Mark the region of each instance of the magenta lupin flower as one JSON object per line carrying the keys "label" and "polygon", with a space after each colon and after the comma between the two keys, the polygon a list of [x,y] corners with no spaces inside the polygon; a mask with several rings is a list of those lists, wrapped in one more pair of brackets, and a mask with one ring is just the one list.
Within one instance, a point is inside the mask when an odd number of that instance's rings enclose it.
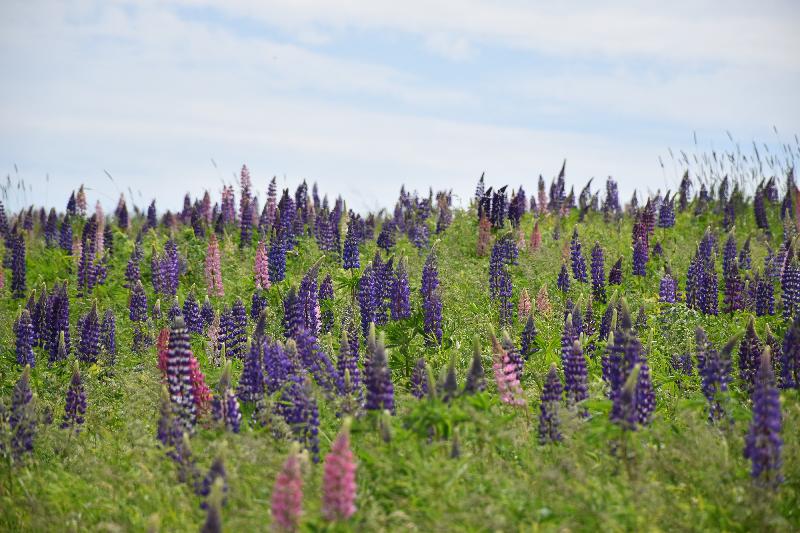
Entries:
{"label": "magenta lupin flower", "polygon": [[330,453],[325,457],[323,480],[323,493],[322,512],[326,520],[333,521],[345,520],[351,517],[356,511],[355,501],[356,495],[356,472],[357,466],[350,445],[349,432],[346,425],[334,443]]}
{"label": "magenta lupin flower", "polygon": [[261,241],[258,245],[255,258],[254,271],[256,286],[265,289],[269,289],[271,285],[269,275],[268,251],[265,242]]}
{"label": "magenta lupin flower", "polygon": [[271,505],[272,516],[277,529],[281,531],[297,531],[302,513],[303,483],[300,461],[297,451],[292,449],[276,479],[272,494]]}
{"label": "magenta lupin flower", "polygon": [[209,239],[205,263],[205,275],[208,294],[212,296],[224,296],[224,288],[222,283],[221,268],[221,256],[218,241],[213,233]]}

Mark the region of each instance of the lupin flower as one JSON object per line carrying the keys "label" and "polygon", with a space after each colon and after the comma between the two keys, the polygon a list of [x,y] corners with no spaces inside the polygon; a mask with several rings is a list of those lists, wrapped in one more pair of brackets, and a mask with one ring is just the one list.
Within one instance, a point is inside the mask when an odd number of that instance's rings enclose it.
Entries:
{"label": "lupin flower", "polygon": [[646,276],[646,266],[649,259],[647,238],[640,237],[635,240],[633,248],[633,274],[639,276]]}
{"label": "lupin flower", "polygon": [[614,397],[612,409],[610,415],[610,420],[614,423],[620,426],[623,431],[635,431],[639,425],[637,385],[641,368],[640,364],[636,363],[627,377],[618,394]]}
{"label": "lupin flower", "polygon": [[561,441],[563,437],[560,431],[560,423],[558,413],[559,407],[562,397],[562,384],[557,369],[556,364],[552,363],[545,381],[540,400],[541,402],[540,407],[539,426],[538,431],[540,444],[544,444]]}
{"label": "lupin flower", "polygon": [[63,421],[61,425],[62,429],[70,428],[77,432],[84,421],[87,405],[85,392],[79,369],[78,362],[74,361],[73,372],[69,388],[66,395],[65,413]]}
{"label": "lupin flower", "polygon": [[193,355],[189,341],[189,334],[182,316],[179,316],[173,321],[169,336],[166,371],[170,395],[176,418],[180,425],[182,430],[188,433],[193,433],[196,421],[196,406],[191,376],[191,361]]}
{"label": "lupin flower", "polygon": [[140,280],[137,281],[133,288],[129,301],[129,319],[134,322],[147,322],[147,298],[144,289]]}
{"label": "lupin flower", "polygon": [[254,335],[251,341],[249,351],[245,354],[244,367],[238,383],[237,395],[240,401],[246,403],[254,403],[263,398],[264,392],[263,351],[263,336]]}
{"label": "lupin flower", "polygon": [[200,312],[200,307],[195,296],[194,287],[190,291],[184,302],[182,311],[189,333],[202,334],[203,328],[203,321]]}
{"label": "lupin flower", "polygon": [[80,337],[78,347],[78,356],[81,361],[92,363],[97,362],[97,357],[100,352],[100,327],[96,301],[90,310],[79,322],[79,327]]}
{"label": "lupin flower", "polygon": [[13,459],[20,459],[23,453],[32,453],[37,421],[36,414],[34,410],[33,395],[30,385],[30,367],[26,365],[15,386],[12,395],[10,413],[8,417],[8,422],[11,433],[11,451]]}
{"label": "lupin flower", "polygon": [[105,313],[100,329],[100,343],[101,347],[111,358],[112,364],[115,359],[116,353],[116,321],[115,316],[112,310],[108,309]]}
{"label": "lupin flower", "polygon": [[772,366],[770,349],[766,348],[760,357],[759,369],[756,375],[754,388],[752,396],[752,408],[753,416],[745,442],[744,456],[752,461],[751,475],[759,485],[769,488],[776,488],[783,480],[781,473],[781,450],[783,441],[780,435],[782,428],[782,417],[779,393],[776,387],[774,372]]}
{"label": "lupin flower", "polygon": [[473,356],[469,371],[465,382],[464,389],[464,394],[475,394],[479,392],[483,392],[486,388],[486,382],[481,353],[480,338],[476,335],[473,340]]}
{"label": "lupin flower", "polygon": [[11,289],[15,298],[23,298],[27,292],[26,273],[26,250],[24,237],[21,233],[13,237],[12,258],[11,268],[12,272]]}
{"label": "lupin flower", "polygon": [[532,313],[528,313],[526,321],[521,336],[521,341],[520,351],[521,355],[527,359],[531,354],[537,351],[536,341],[537,333]]}
{"label": "lupin flower", "polygon": [[592,287],[593,295],[598,301],[605,302],[606,298],[605,281],[605,272],[604,253],[602,248],[598,242],[596,242],[591,252],[591,265]]}
{"label": "lupin flower", "polygon": [[270,247],[268,255],[268,271],[271,282],[278,282],[283,281],[285,277],[286,263],[287,239],[283,230],[278,229],[274,231],[270,242]]}
{"label": "lupin flower", "polygon": [[621,285],[622,281],[622,256],[617,261],[612,267],[609,273],[608,284],[611,285]]}
{"label": "lupin flower", "polygon": [[492,331],[491,336],[493,348],[493,367],[498,393],[502,402],[514,406],[520,407],[526,405],[525,395],[520,383],[517,364],[511,358]]}
{"label": "lupin flower", "polygon": [[259,287],[263,289],[269,289],[271,286],[269,275],[269,265],[268,252],[266,244],[263,240],[259,242],[257,247],[254,266],[254,271],[256,287]]}
{"label": "lupin flower", "polygon": [[393,320],[401,320],[411,316],[410,295],[410,289],[408,275],[407,259],[404,257],[398,263],[394,277],[392,288],[391,303],[391,312]]}
{"label": "lupin flower", "polygon": [[659,301],[663,303],[675,303],[677,300],[677,283],[670,273],[666,272],[660,281],[659,294]]}
{"label": "lupin flower", "polygon": [[361,372],[358,366],[358,354],[352,351],[348,337],[347,332],[343,330],[341,338],[340,346],[337,360],[336,369],[339,375],[343,377],[346,372],[349,373],[350,387],[353,391],[358,391],[359,397],[361,393]]}
{"label": "lupin flower", "polygon": [[21,315],[15,322],[14,327],[16,338],[16,351],[17,363],[23,366],[28,365],[32,368],[35,367],[35,356],[33,350],[34,330],[29,311],[23,308]]}
{"label": "lupin flower", "polygon": [[293,532],[298,530],[302,515],[303,483],[300,460],[297,451],[292,449],[276,479],[271,498],[271,513],[274,521],[280,531]]}
{"label": "lupin flower", "polygon": [[205,330],[210,327],[215,318],[215,312],[213,307],[207,295],[206,294],[200,313],[204,331]]}
{"label": "lupin flower", "polygon": [[247,317],[246,310],[241,299],[237,299],[233,305],[228,315],[224,330],[224,340],[229,357],[242,359],[246,346],[247,337],[246,331],[247,321]]}
{"label": "lupin flower", "polygon": [[334,314],[333,310],[334,302],[334,292],[333,283],[330,275],[328,274],[323,280],[319,288],[319,301],[322,308],[320,320],[321,320],[321,330],[325,333],[332,331],[334,323]]}
{"label": "lupin flower", "polygon": [[423,300],[424,332],[427,345],[436,345],[441,344],[442,338],[442,328],[441,324],[442,316],[442,306],[441,293],[436,254],[435,250],[431,250],[426,260],[422,273],[421,291]]}
{"label": "lupin flower", "polygon": [[538,312],[545,315],[549,315],[552,309],[548,294],[547,286],[543,284],[537,294],[536,301],[536,308]]}
{"label": "lupin flower", "polygon": [[557,285],[560,291],[564,293],[569,291],[570,284],[570,280],[566,265],[567,264],[562,264],[561,270],[560,270],[557,281]]}
{"label": "lupin flower", "polygon": [[526,317],[530,315],[532,307],[531,299],[528,292],[526,288],[523,288],[522,292],[521,292],[518,304],[518,316],[519,320],[523,320]]}
{"label": "lupin flower", "polygon": [[576,281],[584,283],[588,281],[586,265],[585,259],[582,253],[582,246],[579,239],[577,229],[575,227],[570,244],[570,255],[573,275]]}
{"label": "lupin flower", "polygon": [[530,238],[529,244],[532,251],[537,251],[541,248],[542,242],[542,236],[541,232],[539,228],[539,224],[538,219],[534,225]]}
{"label": "lupin flower", "polygon": [[210,390],[206,383],[205,376],[199,366],[196,356],[193,353],[190,359],[190,379],[192,384],[192,388],[195,406],[197,414],[201,416],[208,412],[212,399],[212,395]]}
{"label": "lupin flower", "polygon": [[775,311],[774,285],[766,272],[760,276],[756,274],[755,281],[754,279],[756,293],[755,300],[755,311],[757,316],[774,315]]}
{"label": "lupin flower", "polygon": [[488,217],[482,216],[480,219],[478,226],[478,234],[476,250],[477,257],[484,257],[487,253],[489,249],[491,240],[491,223]]}
{"label": "lupin flower", "polygon": [[360,268],[359,245],[357,236],[355,232],[357,226],[352,221],[348,226],[344,246],[343,257],[342,255],[344,269],[356,269]]}
{"label": "lupin flower", "polygon": [[221,533],[222,529],[222,508],[224,479],[218,477],[210,487],[208,499],[206,520],[200,531],[202,533]]}
{"label": "lupin flower", "polygon": [[211,407],[212,416],[215,421],[225,426],[226,429],[234,433],[239,433],[242,416],[238,400],[231,386],[231,362],[230,360],[226,362],[225,368],[220,378],[217,393],[212,400]]}
{"label": "lupin flower", "polygon": [[391,371],[389,367],[386,351],[382,335],[377,340],[374,347],[373,353],[369,354],[369,357],[365,365],[364,379],[366,387],[366,409],[377,411],[387,410],[393,413],[395,408],[394,397],[394,388],[391,377]]}
{"label": "lupin flower", "polygon": [[421,399],[428,394],[428,368],[424,358],[420,357],[417,361],[412,371],[410,379],[410,390],[412,395],[416,398]]}
{"label": "lupin flower", "polygon": [[221,273],[221,255],[218,241],[215,235],[211,234],[209,238],[205,261],[205,276],[207,289],[209,296],[224,296],[224,290]]}
{"label": "lupin flower", "polygon": [[579,341],[574,340],[563,356],[563,364],[565,379],[565,394],[568,405],[575,405],[587,399],[588,397],[588,376],[586,360]]}
{"label": "lupin flower", "polygon": [[50,362],[55,362],[61,360],[59,348],[60,337],[63,333],[64,349],[66,355],[71,351],[69,320],[69,300],[66,289],[66,283],[55,286],[47,301],[46,322],[46,347],[50,355]]}
{"label": "lupin flower", "polygon": [[[728,391],[728,386],[731,381],[731,354],[737,340],[734,336],[721,351],[715,349],[705,340],[706,346],[702,355],[702,360],[698,352],[698,365],[702,381],[702,390],[709,403],[709,422],[713,423],[721,421],[728,415],[724,406],[725,396]],[[704,332],[699,328],[697,339],[705,339]],[[701,349],[700,342],[697,349]]]}
{"label": "lupin flower", "polygon": [[334,442],[330,452],[326,457],[324,463],[322,513],[326,520],[331,521],[347,520],[356,512],[355,502],[356,496],[356,471],[357,467],[353,453],[350,448],[350,442],[347,423]]}
{"label": "lupin flower", "polygon": [[745,333],[739,345],[739,356],[738,363],[740,380],[745,391],[752,394],[755,385],[756,375],[759,369],[761,356],[764,346],[762,342],[756,333],[754,319],[751,317],[746,328]]}
{"label": "lupin flower", "polygon": [[800,313],[798,313],[784,336],[780,358],[781,378],[781,388],[787,389],[792,388],[796,389],[800,383]]}

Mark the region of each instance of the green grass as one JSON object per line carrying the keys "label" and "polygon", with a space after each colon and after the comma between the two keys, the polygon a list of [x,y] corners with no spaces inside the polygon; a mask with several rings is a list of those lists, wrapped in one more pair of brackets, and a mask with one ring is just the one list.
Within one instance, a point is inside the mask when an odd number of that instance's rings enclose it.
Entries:
{"label": "green grass", "polygon": [[[424,257],[404,238],[399,241],[394,256],[408,256],[414,318],[384,327],[398,400],[390,442],[384,442],[372,417],[354,421],[352,444],[358,460],[358,512],[348,523],[329,527],[320,515],[321,465],[312,466],[306,475],[303,530],[530,531],[570,530],[785,531],[800,529],[800,402],[796,391],[782,391],[785,482],[777,493],[766,493],[753,486],[742,450],[750,412],[747,398],[734,384],[731,404],[734,426],[721,429],[709,425],[698,377],[678,377],[669,369],[670,356],[684,350],[699,324],[717,346],[745,326],[749,313],[706,317],[680,306],[662,318],[657,286],[666,260],[651,259],[645,279],[631,276],[630,217],[609,225],[596,213],[578,225],[576,213],[562,220],[562,240],[552,241],[553,217],[542,218],[543,248],[537,252],[521,251],[518,265],[512,267],[515,300],[524,287],[533,296],[546,283],[554,308],[550,316],[535,316],[541,350],[526,363],[523,382],[529,408],[513,409],[498,402],[492,383],[487,393],[445,404],[415,400],[407,391],[408,372],[418,357],[425,357],[437,373],[454,353],[462,384],[470,361],[473,335],[481,335],[486,372],[492,368],[488,329],[497,325],[497,310],[488,297],[488,258],[475,256],[477,225],[474,211],[456,211],[453,225],[436,242],[443,290],[443,347],[425,348],[421,331],[419,284]],[[39,413],[52,412],[56,423],[39,426],[34,455],[20,464],[0,464],[0,531],[140,531],[156,525],[164,531],[195,531],[206,517],[189,485],[178,483],[176,469],[155,438],[161,383],[154,348],[142,355],[131,352],[132,327],[127,317],[128,290],[122,288],[125,264],[134,246],[130,237],[116,230],[109,279],[93,293],[101,309],[112,308],[116,314],[119,352],[116,367],[82,365],[89,405],[84,429],[75,437],[58,428],[70,375],[68,362],[47,366],[47,355],[38,350],[32,381]],[[650,319],[643,336],[658,400],[653,424],[632,436],[630,473],[612,453],[609,442],[619,437],[619,430],[609,422],[599,358],[590,360],[590,419],[581,419],[562,409],[565,440],[561,445],[539,446],[537,439],[538,396],[549,364],[559,361],[564,299],[555,286],[563,249],[577,223],[586,259],[596,239],[606,250],[606,272],[620,254],[626,258],[622,291],[634,311],[643,303]],[[252,429],[245,421],[238,436],[206,425],[191,440],[200,469],[204,472],[217,454],[224,454],[230,488],[222,522],[228,531],[260,531],[270,528],[270,492],[291,444],[273,438],[267,429]],[[93,301],[74,297],[74,263],[59,250],[44,249],[38,227],[28,245],[28,286],[70,280],[72,327]],[[679,213],[675,228],[655,230],[668,262],[683,286],[689,261],[706,226],[719,227],[721,216],[710,212],[699,217]],[[225,298],[211,300],[217,308],[240,296],[248,307],[253,289],[253,247],[240,252],[237,237],[222,238]],[[280,337],[281,296],[322,255],[312,238],[303,238],[288,259],[287,280],[269,289],[268,331]],[[7,286],[0,300],[0,395],[8,398],[20,372],[15,360],[12,324],[21,301],[11,299]],[[194,283],[202,299],[205,242],[196,240],[189,228],[176,232],[180,252],[189,262],[178,291],[181,301]],[[320,341],[332,354],[338,345],[338,317],[348,300],[347,277],[334,257],[327,256],[321,270],[337,279],[337,331]],[[753,265],[760,268],[769,242],[755,230],[751,208],[741,214],[735,231],[739,245],[752,234]],[[320,442],[323,456],[340,428],[334,407],[320,395]],[[195,335],[191,344],[213,389],[222,371],[207,362],[204,339]],[[144,238],[143,280],[152,304],[148,258],[155,242],[160,249],[168,236],[162,231]],[[788,325],[778,316],[756,319],[759,334],[768,325],[780,336]],[[573,281],[569,298],[587,300],[591,287]],[[362,266],[376,253],[374,241],[362,248]],[[529,236],[534,220],[528,213],[523,220],[523,231]],[[450,459],[455,434],[462,454]],[[776,212],[769,213],[774,229],[781,228]],[[599,319],[605,306],[595,301],[595,316]],[[234,361],[234,375],[241,373],[241,362]],[[516,322],[513,334],[518,336],[523,324]]]}

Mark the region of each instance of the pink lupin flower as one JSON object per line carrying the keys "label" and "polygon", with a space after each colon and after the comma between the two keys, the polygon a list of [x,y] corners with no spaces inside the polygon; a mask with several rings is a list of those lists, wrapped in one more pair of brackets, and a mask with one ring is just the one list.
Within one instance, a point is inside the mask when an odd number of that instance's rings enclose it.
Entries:
{"label": "pink lupin flower", "polygon": [[189,372],[192,385],[193,397],[198,415],[207,414],[212,398],[211,392],[206,383],[204,374],[200,368],[197,360],[193,353],[191,355],[189,365]]}
{"label": "pink lupin flower", "polygon": [[547,195],[543,186],[540,186],[538,193],[537,203],[538,210],[540,214],[547,214],[548,210],[547,208],[548,202]]}
{"label": "pink lupin flower", "polygon": [[530,238],[530,249],[533,251],[537,251],[540,249],[542,242],[542,235],[539,228],[539,223],[540,222],[536,221],[532,232]]}
{"label": "pink lupin flower", "polygon": [[538,312],[542,314],[549,315],[552,309],[548,294],[547,286],[543,284],[540,289],[537,295],[536,300],[536,307]]}
{"label": "pink lupin flower", "polygon": [[168,348],[170,332],[169,328],[162,328],[159,334],[157,341],[158,367],[161,372],[164,379],[166,379],[167,373],[167,366]]}
{"label": "pink lupin flower", "polygon": [[259,242],[256,253],[254,266],[254,270],[256,286],[263,289],[269,289],[271,285],[269,277],[268,258],[266,243],[263,240]]}
{"label": "pink lupin flower", "polygon": [[290,453],[276,479],[273,490],[271,502],[272,515],[277,529],[281,531],[297,531],[302,513],[303,485],[300,460],[297,452],[294,448]]}
{"label": "pink lupin flower", "polygon": [[224,291],[221,274],[221,256],[218,242],[215,235],[211,233],[207,250],[205,265],[205,275],[208,294],[211,296],[224,296]]}
{"label": "pink lupin flower", "polygon": [[526,403],[523,390],[520,383],[516,365],[511,359],[508,352],[501,346],[493,331],[491,335],[493,347],[493,369],[496,383],[500,397],[502,402],[514,406],[524,406]]}
{"label": "pink lupin flower", "polygon": [[81,185],[78,192],[76,198],[76,206],[81,216],[85,216],[87,211],[87,201],[83,183]]}
{"label": "pink lupin flower", "polygon": [[518,316],[520,320],[524,320],[529,315],[531,311],[532,305],[531,299],[528,292],[526,288],[523,288],[519,299],[518,308]]}
{"label": "pink lupin flower", "polygon": [[323,481],[323,493],[322,512],[326,520],[332,521],[345,520],[352,516],[356,510],[355,502],[356,494],[356,472],[357,466],[350,445],[349,433],[347,423],[334,443],[330,453],[325,458]]}
{"label": "pink lupin flower", "polygon": [[72,256],[75,261],[77,267],[80,263],[83,248],[82,244],[80,240],[74,240],[72,248]]}

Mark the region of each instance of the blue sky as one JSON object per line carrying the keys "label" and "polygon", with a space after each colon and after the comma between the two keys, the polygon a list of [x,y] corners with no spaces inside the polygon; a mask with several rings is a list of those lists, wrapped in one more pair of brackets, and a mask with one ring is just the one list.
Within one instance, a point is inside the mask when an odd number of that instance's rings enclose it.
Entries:
{"label": "blue sky", "polygon": [[531,190],[539,173],[551,178],[566,157],[568,179],[575,184],[614,175],[623,191],[675,188],[675,168],[657,164],[668,150],[730,149],[727,131],[738,141],[774,144],[792,141],[799,125],[800,35],[796,30],[800,7],[796,2],[568,2],[558,3],[412,0],[401,2],[231,0],[218,3],[194,0],[124,2],[7,0],[0,3],[0,176],[25,180],[31,190],[24,195],[13,190],[6,203],[64,204],[68,192],[85,182],[93,197],[109,205],[130,186],[139,206],[156,197],[160,207],[178,207],[185,191],[217,190],[246,162],[262,195],[272,175],[291,188],[304,179],[319,182],[322,192],[341,193],[356,210],[391,205],[402,182],[411,189],[452,188],[458,197],[467,198],[483,170],[491,183],[523,184]]}

